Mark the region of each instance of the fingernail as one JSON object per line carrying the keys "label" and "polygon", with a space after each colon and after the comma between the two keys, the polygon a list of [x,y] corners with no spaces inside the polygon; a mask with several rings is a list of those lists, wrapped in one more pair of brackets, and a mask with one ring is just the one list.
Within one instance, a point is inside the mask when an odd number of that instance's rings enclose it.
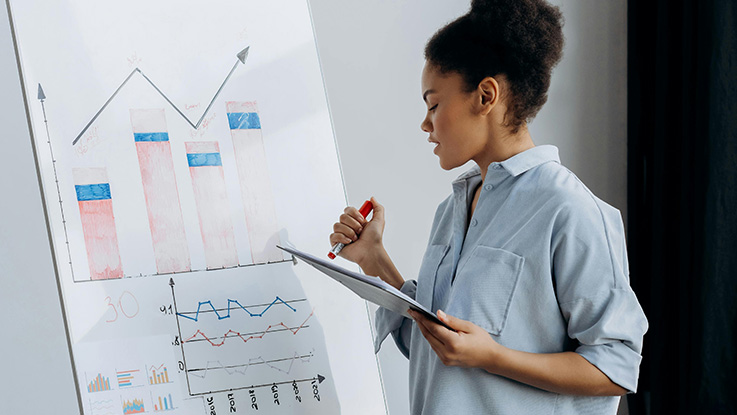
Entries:
{"label": "fingernail", "polygon": [[438,313],[438,315],[443,319],[447,318],[446,317],[446,314],[441,310],[439,308]]}

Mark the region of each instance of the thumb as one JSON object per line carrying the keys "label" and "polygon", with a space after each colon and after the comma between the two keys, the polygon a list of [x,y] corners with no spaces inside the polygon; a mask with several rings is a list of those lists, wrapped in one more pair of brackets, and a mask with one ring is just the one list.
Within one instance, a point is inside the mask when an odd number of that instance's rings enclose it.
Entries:
{"label": "thumb", "polygon": [[372,221],[376,220],[379,222],[384,223],[385,219],[384,214],[384,206],[379,203],[376,199],[376,198],[372,196],[370,200],[373,206],[373,214]]}
{"label": "thumb", "polygon": [[473,323],[458,318],[447,314],[438,308],[437,314],[438,318],[447,325],[451,328],[457,331],[466,332],[470,332],[473,328]]}

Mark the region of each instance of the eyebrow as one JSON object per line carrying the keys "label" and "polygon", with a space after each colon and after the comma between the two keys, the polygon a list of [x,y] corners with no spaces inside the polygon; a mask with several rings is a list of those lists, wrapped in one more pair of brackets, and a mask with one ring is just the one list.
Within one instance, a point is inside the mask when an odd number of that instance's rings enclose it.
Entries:
{"label": "eyebrow", "polygon": [[427,102],[427,99],[426,99],[429,94],[435,93],[438,92],[432,89],[428,89],[430,90],[426,90],[423,94],[423,101]]}

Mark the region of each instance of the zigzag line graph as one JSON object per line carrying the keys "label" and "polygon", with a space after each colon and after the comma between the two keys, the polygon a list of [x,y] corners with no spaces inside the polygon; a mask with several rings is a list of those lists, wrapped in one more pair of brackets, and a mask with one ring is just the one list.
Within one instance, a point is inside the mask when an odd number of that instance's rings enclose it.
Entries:
{"label": "zigzag line graph", "polygon": [[[270,368],[286,374],[290,374],[296,360],[302,363],[309,363],[314,354],[314,349],[306,355],[299,355],[296,351],[292,357],[265,361],[261,356],[249,359],[248,364],[236,365],[224,365],[219,361],[208,361],[205,368],[189,369],[187,372],[196,377],[204,379],[209,371],[216,370],[224,370],[228,375],[232,375],[236,374],[245,375],[249,367],[264,364]],[[282,363],[289,360],[288,368],[284,369],[273,363]]]}
{"label": "zigzag line graph", "polygon": [[160,369],[166,365],[163,363],[158,366],[152,365],[147,365],[148,370],[162,370]]}
{"label": "zigzag line graph", "polygon": [[[216,309],[210,300],[201,302],[199,302],[196,313],[186,312],[181,313],[177,312],[177,316],[182,317],[197,322],[201,312],[214,312],[219,320],[222,320],[231,317],[231,305],[237,305],[237,307],[245,311],[251,317],[261,317],[273,306],[277,303],[280,303],[289,308],[294,312],[298,311],[294,307],[290,306],[287,301],[285,301],[278,296],[263,310],[259,313],[252,313],[237,300],[228,299],[227,308],[227,314],[222,315],[217,311],[222,311],[225,309]],[[204,305],[209,305],[211,311],[206,310],[204,311],[201,310]],[[195,314],[194,318],[186,314]],[[294,300],[289,302],[300,301],[304,301],[302,300]],[[252,306],[257,308],[258,306]]]}
{"label": "zigzag line graph", "polygon": [[108,400],[96,400],[94,401],[90,399],[89,402],[92,415],[112,415],[117,414],[115,410],[117,407],[112,399]]}
{"label": "zigzag line graph", "polygon": [[[295,328],[290,328],[282,322],[274,325],[270,325],[258,335],[251,335],[247,337],[243,337],[248,333],[242,333],[230,330],[221,337],[210,338],[198,329],[193,335],[188,338],[183,340],[182,343],[189,343],[194,342],[196,337],[200,336],[213,346],[218,347],[222,346],[229,337],[233,338],[238,337],[245,343],[253,339],[262,339],[267,333],[288,330],[295,336],[302,328],[308,327],[306,324],[308,320],[314,315],[314,308],[309,316],[304,321],[301,325]],[[212,340],[222,338],[222,340],[218,343]],[[280,326],[284,329],[271,330]]]}
{"label": "zigzag line graph", "polygon": [[249,52],[250,46],[244,49],[237,54],[237,60],[205,110],[199,120],[195,123],[190,120],[161,90],[140,68],[136,67],[131,72],[86,125],[73,141],[71,145],[75,145],[100,115],[134,75],[137,73],[141,75],[171,106],[193,129],[197,130],[208,113],[217,98],[239,64],[244,64]]}

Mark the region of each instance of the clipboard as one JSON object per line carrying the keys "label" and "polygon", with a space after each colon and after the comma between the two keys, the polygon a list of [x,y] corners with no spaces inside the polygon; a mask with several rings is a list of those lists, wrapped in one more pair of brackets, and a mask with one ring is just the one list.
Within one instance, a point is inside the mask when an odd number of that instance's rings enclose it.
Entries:
{"label": "clipboard", "polygon": [[426,318],[449,329],[453,330],[444,323],[434,314],[424,306],[379,278],[365,275],[346,269],[335,264],[296,249],[277,245],[278,248],[290,253],[348,288],[362,298],[411,319],[406,310],[411,309],[420,313]]}

